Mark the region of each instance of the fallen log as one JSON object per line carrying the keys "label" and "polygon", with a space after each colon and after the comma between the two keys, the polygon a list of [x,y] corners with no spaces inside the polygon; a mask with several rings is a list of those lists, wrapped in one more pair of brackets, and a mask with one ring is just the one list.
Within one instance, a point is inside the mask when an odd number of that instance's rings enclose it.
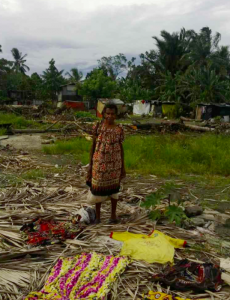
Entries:
{"label": "fallen log", "polygon": [[23,134],[29,133],[27,134],[36,133],[40,133],[55,132],[60,132],[64,129],[47,129],[49,130],[45,129],[46,130],[38,129],[13,129],[13,133],[25,133]]}
{"label": "fallen log", "polygon": [[8,139],[10,137],[7,135],[2,135],[4,136],[0,136],[0,141],[3,140]]}
{"label": "fallen log", "polygon": [[204,127],[193,125],[184,124],[185,126],[186,127],[192,130],[197,131],[210,132],[214,132],[215,130],[214,128]]}
{"label": "fallen log", "polygon": [[189,122],[202,122],[205,120],[199,119],[195,119],[187,118],[182,116],[181,118],[180,116],[180,120],[182,121]]}

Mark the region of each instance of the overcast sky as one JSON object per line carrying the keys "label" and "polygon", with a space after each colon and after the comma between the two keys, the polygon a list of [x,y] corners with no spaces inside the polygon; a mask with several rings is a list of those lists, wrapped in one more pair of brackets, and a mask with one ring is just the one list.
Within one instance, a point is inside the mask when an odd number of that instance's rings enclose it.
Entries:
{"label": "overcast sky", "polygon": [[49,61],[54,58],[58,68],[67,71],[73,67],[77,67],[85,73],[97,65],[97,60],[104,56],[108,56],[123,53],[129,57],[134,56],[154,48],[154,42],[152,36],[159,35],[161,30],[166,30],[170,32],[179,31],[182,27],[198,30],[205,26],[209,26],[214,32],[219,31],[222,35],[222,44],[230,45],[230,0],[224,0],[0,0],[0,43],[4,52],[0,56],[11,60],[11,49],[16,46],[23,54],[28,53],[27,65],[32,69],[30,73],[37,72],[41,74],[48,66]]}

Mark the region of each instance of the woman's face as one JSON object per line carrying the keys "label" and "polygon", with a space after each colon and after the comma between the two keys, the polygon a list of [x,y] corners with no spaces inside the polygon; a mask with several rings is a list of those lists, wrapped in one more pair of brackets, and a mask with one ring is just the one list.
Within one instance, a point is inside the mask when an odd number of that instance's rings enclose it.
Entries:
{"label": "woman's face", "polygon": [[105,115],[104,113],[105,120],[106,120],[108,124],[114,124],[114,122],[116,118],[116,113],[115,109],[106,108]]}

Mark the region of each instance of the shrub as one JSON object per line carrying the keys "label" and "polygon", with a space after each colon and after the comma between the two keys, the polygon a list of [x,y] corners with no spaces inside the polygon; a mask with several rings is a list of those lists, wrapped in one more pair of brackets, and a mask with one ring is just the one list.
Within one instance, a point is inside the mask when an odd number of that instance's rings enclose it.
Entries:
{"label": "shrub", "polygon": [[0,136],[6,135],[7,133],[7,129],[3,128],[0,128]]}
{"label": "shrub", "polygon": [[81,118],[86,120],[84,121],[92,122],[98,119],[95,115],[93,115],[89,112],[81,111],[79,111],[75,113],[75,117],[79,119]]}

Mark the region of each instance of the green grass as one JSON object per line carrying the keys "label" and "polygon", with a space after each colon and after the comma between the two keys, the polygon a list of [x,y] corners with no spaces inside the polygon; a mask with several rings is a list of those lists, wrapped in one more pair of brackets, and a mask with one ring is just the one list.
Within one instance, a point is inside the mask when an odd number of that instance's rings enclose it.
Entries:
{"label": "green grass", "polygon": [[31,127],[29,128],[39,128],[44,127],[44,125],[32,120],[28,120],[24,117],[22,116],[18,116],[14,114],[2,113],[0,113],[0,124],[11,123],[13,127],[14,128],[19,129]]}
{"label": "green grass", "polygon": [[7,129],[3,128],[0,128],[0,136],[6,135],[7,133]]}
{"label": "green grass", "polygon": [[[227,136],[219,135],[206,134],[195,137],[189,136],[170,135],[148,136],[132,136],[127,138],[124,144],[125,154],[125,160],[127,171],[135,171],[141,174],[154,174],[160,176],[166,176],[187,174],[208,175],[222,175],[226,176],[230,175],[230,157],[229,153],[230,145],[230,140]],[[50,146],[43,147],[43,151],[47,154],[74,154],[84,165],[88,162],[90,146],[90,142],[81,137],[76,139],[64,142],[62,141]]]}
{"label": "green grass", "polygon": [[59,141],[54,144],[55,145],[45,146],[43,148],[43,152],[47,154],[54,155],[68,154],[72,154],[84,164],[87,164],[89,159],[89,155],[91,144],[90,142],[83,138],[77,138],[72,140],[66,141]]}
{"label": "green grass", "polygon": [[[47,127],[53,125],[51,124],[43,124],[38,122],[34,120],[30,120],[23,116],[19,116],[14,114],[5,113],[1,113],[0,111],[0,124],[2,124],[11,123],[13,128],[16,129],[24,129],[28,128],[41,129],[46,129]],[[58,123],[53,126],[53,130],[55,128],[62,128],[63,126],[62,124]],[[1,132],[0,130],[0,134],[1,136]]]}
{"label": "green grass", "polygon": [[45,176],[45,172],[43,170],[39,169],[32,169],[26,172],[21,174],[21,178],[25,180],[36,180],[40,178],[44,178]]}

